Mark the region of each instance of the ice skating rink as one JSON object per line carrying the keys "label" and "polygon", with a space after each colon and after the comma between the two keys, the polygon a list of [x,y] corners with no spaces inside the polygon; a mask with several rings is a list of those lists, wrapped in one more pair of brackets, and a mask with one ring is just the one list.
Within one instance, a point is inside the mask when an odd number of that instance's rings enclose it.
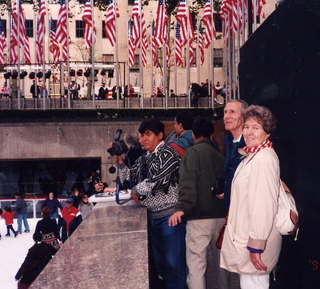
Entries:
{"label": "ice skating rink", "polygon": [[[1,272],[0,277],[0,289],[17,289],[17,282],[14,277],[21,265],[27,253],[29,248],[35,243],[32,238],[35,228],[36,224],[39,219],[27,219],[30,226],[30,233],[25,233],[19,234],[16,238],[12,235],[12,231],[10,237],[5,237],[6,231],[6,226],[4,220],[0,218],[0,230],[1,234],[0,247]],[[15,218],[13,226],[16,231],[17,228],[17,221]]]}

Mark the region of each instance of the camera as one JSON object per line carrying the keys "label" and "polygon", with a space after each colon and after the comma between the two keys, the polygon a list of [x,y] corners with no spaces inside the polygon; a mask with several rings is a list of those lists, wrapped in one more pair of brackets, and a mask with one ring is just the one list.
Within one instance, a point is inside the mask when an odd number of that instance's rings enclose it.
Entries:
{"label": "camera", "polygon": [[115,133],[114,141],[112,144],[111,148],[107,149],[107,152],[112,156],[119,156],[128,152],[128,147],[124,141],[120,139],[123,132],[121,129],[117,129]]}

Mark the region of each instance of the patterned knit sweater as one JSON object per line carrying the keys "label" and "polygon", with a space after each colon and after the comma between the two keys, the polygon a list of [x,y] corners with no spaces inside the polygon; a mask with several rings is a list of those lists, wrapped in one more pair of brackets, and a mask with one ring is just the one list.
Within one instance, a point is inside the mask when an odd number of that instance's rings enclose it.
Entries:
{"label": "patterned knit sweater", "polygon": [[131,169],[124,165],[120,166],[119,170],[120,180],[124,187],[124,188],[128,188],[142,196],[145,196],[145,199],[141,201],[142,205],[147,207],[152,213],[158,213],[175,207],[178,200],[178,175],[180,159],[178,153],[172,148],[162,142],[157,147],[155,151],[142,156],[137,160]]}

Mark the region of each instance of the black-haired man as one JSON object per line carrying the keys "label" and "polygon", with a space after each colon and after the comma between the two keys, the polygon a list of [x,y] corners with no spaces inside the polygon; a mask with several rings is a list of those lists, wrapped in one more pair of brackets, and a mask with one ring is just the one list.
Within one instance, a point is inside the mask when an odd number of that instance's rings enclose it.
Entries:
{"label": "black-haired man", "polygon": [[[224,163],[222,155],[215,149],[210,140],[213,130],[213,125],[209,120],[199,117],[194,120],[192,127],[192,131],[195,143],[192,147],[187,150],[181,162],[179,186],[179,200],[176,206],[176,212],[169,218],[169,225],[174,226],[182,222],[182,215],[187,219],[187,228],[186,237],[188,276],[187,281],[189,289],[206,289],[206,281],[205,276],[207,264],[207,251],[210,244],[215,243],[218,237],[219,233],[225,222],[224,218],[226,214],[223,201],[217,198],[215,194],[221,194],[223,187]],[[217,259],[215,265],[220,264]],[[215,271],[219,270],[218,265]],[[218,288],[224,288],[223,286]]]}
{"label": "black-haired man", "polygon": [[[147,152],[147,154],[139,158],[130,170],[126,168],[122,160],[118,158],[120,177],[121,181],[129,180],[132,191],[132,200],[140,201],[142,205],[147,207],[149,215],[149,230],[151,254],[151,262],[154,266],[151,270],[151,288],[176,289],[185,289],[186,277],[185,250],[185,223],[183,222],[174,227],[168,226],[168,221],[171,214],[174,213],[178,198],[178,173],[180,160],[176,151],[172,148],[164,143],[164,125],[158,120],[153,118],[142,121],[138,130],[139,132],[139,141],[142,146]],[[164,287],[159,287],[158,283],[159,281],[158,276],[162,276],[164,283]]]}

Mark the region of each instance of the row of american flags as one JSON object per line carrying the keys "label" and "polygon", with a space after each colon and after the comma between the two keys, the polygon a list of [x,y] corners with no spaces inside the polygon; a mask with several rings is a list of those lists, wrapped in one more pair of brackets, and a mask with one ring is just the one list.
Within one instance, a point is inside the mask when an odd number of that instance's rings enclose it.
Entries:
{"label": "row of american flags", "polygon": [[[147,28],[143,6],[140,0],[135,0],[132,13],[128,35],[128,61],[129,67],[133,67],[137,49],[141,48],[142,62],[143,66],[147,65],[147,55],[148,47],[151,47],[151,57],[153,66],[160,66],[158,54],[162,47],[168,65],[170,65],[170,50],[173,55],[174,63],[178,66],[184,66],[183,50],[188,48],[190,56],[190,63],[195,62],[195,46],[199,47],[200,61],[204,63],[204,50],[210,47],[216,37],[214,21],[215,13],[211,0],[205,0],[202,16],[199,20],[201,24],[195,28],[187,0],[180,0],[176,10],[174,41],[174,49],[169,49],[170,43],[169,23],[164,0],[158,0],[156,16],[151,25],[150,34]],[[29,40],[26,32],[25,21],[25,14],[20,0],[12,0],[11,31],[8,46],[3,32],[0,33],[0,64],[5,64],[5,50],[9,48],[9,64],[16,64],[20,61],[27,64],[32,63]],[[242,31],[248,18],[248,1],[252,1],[252,6],[257,8],[257,16],[262,16],[262,10],[265,0],[221,0],[220,16],[224,24],[224,37],[228,38],[230,34]],[[57,20],[56,31],[49,27],[50,42],[49,49],[54,63],[65,62],[69,57],[70,38],[67,24],[68,10],[65,0],[61,0]],[[41,64],[45,63],[44,39],[46,31],[45,18],[47,13],[46,0],[39,0],[39,8],[37,17],[36,50],[36,63]],[[104,30],[107,39],[114,48],[117,40],[116,21],[120,14],[115,0],[107,0],[107,7],[105,13]],[[92,48],[96,40],[96,30],[94,20],[92,0],[87,0],[85,4],[82,18],[84,25],[84,38],[88,48]]]}

